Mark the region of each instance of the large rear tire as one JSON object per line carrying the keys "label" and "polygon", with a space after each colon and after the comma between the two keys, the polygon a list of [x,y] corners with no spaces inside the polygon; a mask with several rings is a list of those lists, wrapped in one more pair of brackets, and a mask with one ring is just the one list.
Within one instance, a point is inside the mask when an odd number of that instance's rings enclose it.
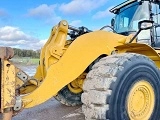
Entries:
{"label": "large rear tire", "polygon": [[131,120],[129,119],[138,120],[156,120],[160,119],[160,113],[159,115],[160,107],[160,77],[160,73],[153,62],[145,56],[137,54],[131,53],[124,53],[122,54],[112,55],[101,59],[99,62],[94,65],[92,69],[88,74],[83,85],[84,94],[83,92],[81,99],[83,103],[82,110],[84,114],[86,119],[96,119],[101,120],[99,119],[116,120]]}

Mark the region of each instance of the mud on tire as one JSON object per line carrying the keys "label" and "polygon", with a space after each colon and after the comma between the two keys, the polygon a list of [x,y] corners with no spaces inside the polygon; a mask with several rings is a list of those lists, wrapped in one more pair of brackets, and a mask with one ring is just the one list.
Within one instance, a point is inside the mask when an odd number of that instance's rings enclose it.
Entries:
{"label": "mud on tire", "polygon": [[[129,94],[136,84],[140,82],[149,84],[153,90],[154,95],[152,96],[156,97],[150,103],[155,103],[150,106],[154,109],[150,111],[150,115],[147,119],[155,120],[160,119],[160,113],[159,115],[160,107],[160,79],[159,70],[158,70],[153,62],[145,56],[137,54],[131,53],[122,53],[124,54],[113,55],[103,58],[97,63],[93,66],[91,71],[88,74],[84,83],[83,87],[84,93],[82,93],[81,99],[83,104],[82,109],[86,119],[88,120],[92,119],[96,119],[101,120],[99,119],[116,120],[129,120],[131,115],[129,114],[134,111],[128,111],[128,98]],[[141,111],[139,115],[143,114]]]}

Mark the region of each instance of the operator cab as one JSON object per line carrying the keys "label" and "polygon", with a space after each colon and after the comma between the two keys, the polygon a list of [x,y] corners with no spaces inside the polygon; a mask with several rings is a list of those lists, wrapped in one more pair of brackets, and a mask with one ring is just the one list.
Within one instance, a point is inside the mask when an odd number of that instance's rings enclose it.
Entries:
{"label": "operator cab", "polygon": [[112,25],[114,29],[115,32],[116,30],[116,33],[124,35],[135,34],[138,30],[138,22],[142,21],[143,20],[150,20],[154,21],[154,26],[153,28],[148,30],[144,30],[139,33],[137,37],[137,42],[141,43],[145,43],[150,45],[154,47],[160,47],[160,0],[129,0],[111,9],[110,12],[111,12],[117,15],[115,17],[112,21]]}

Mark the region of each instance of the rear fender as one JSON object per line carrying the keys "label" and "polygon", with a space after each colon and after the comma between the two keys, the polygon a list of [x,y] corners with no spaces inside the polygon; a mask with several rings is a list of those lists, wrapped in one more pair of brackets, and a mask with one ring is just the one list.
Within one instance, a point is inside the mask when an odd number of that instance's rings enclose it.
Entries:
{"label": "rear fender", "polygon": [[135,43],[132,43],[128,44],[122,45],[115,47],[118,51],[120,53],[128,52],[142,54],[147,56],[155,62],[156,66],[160,68],[160,57],[158,53],[159,50],[156,50],[150,46],[146,44]]}

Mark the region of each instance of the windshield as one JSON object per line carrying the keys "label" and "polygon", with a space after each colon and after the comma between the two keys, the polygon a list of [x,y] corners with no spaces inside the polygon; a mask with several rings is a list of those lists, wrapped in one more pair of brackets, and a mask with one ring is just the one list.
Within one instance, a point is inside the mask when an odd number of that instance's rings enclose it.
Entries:
{"label": "windshield", "polygon": [[144,3],[142,4],[139,2],[135,2],[124,7],[119,10],[115,18],[115,22],[114,29],[117,33],[130,32],[134,32],[138,30],[138,22],[145,19],[145,20],[149,20],[149,16],[148,1],[144,1]]}

